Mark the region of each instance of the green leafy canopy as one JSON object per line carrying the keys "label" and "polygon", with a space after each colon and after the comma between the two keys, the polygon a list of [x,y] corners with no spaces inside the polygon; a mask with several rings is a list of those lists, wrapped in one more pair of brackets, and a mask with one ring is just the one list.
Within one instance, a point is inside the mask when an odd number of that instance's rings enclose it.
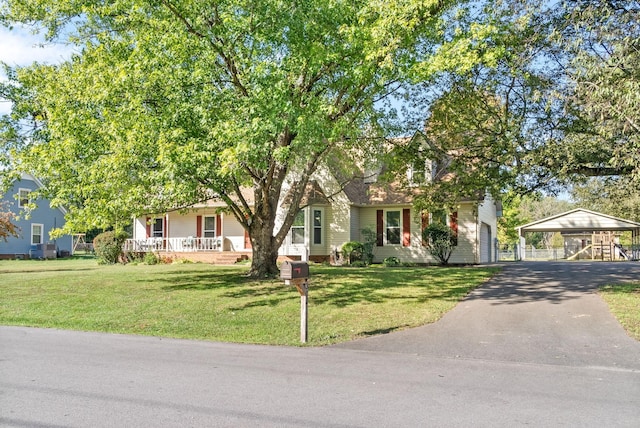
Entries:
{"label": "green leafy canopy", "polygon": [[[254,244],[254,263],[275,267],[275,253],[291,225],[309,178],[332,151],[361,154],[367,147],[366,136],[385,133],[377,103],[406,84],[427,80],[441,68],[455,69],[454,61],[469,61],[469,48],[453,58],[446,46],[461,42],[462,36],[449,28],[455,1],[379,0],[360,1],[314,0],[287,2],[274,0],[206,1],[184,0],[139,1],[8,0],[1,6],[3,23],[26,22],[45,28],[50,40],[65,38],[78,46],[78,55],[58,66],[36,65],[19,70],[5,87],[11,90],[15,112],[4,128],[3,144],[11,149],[8,158],[14,168],[22,168],[42,178],[55,203],[70,205],[68,229],[110,225],[141,213],[180,208],[214,196],[224,199],[233,215],[246,227]],[[276,205],[286,176],[292,174],[299,178],[293,190],[291,208],[280,230],[274,230]],[[15,130],[27,122],[40,132],[24,135]],[[253,204],[240,190],[246,187],[253,189]],[[451,59],[443,62],[436,59],[446,53]]]}

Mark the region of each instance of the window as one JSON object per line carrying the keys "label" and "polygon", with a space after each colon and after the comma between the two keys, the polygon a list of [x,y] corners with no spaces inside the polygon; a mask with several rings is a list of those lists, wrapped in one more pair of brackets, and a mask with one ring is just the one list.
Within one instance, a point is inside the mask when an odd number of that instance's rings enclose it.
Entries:
{"label": "window", "polygon": [[42,224],[31,224],[31,244],[33,245],[42,244],[43,242],[43,229],[44,229]]}
{"label": "window", "polygon": [[313,244],[319,245],[322,244],[322,210],[318,209],[313,209]]}
{"label": "window", "polygon": [[29,203],[29,198],[31,190],[30,189],[20,188],[19,191],[18,199],[19,203],[19,207],[22,208],[26,207]]}
{"label": "window", "polygon": [[214,216],[204,216],[204,221],[203,236],[211,238],[216,236],[216,217]]}
{"label": "window", "polygon": [[[423,213],[426,217],[426,219],[423,215],[423,220],[422,224],[423,230],[431,224],[438,224],[449,227],[451,230],[451,236],[454,247],[458,245],[458,212],[456,211],[452,212],[448,214],[445,210],[438,210],[431,213],[431,217],[429,222],[429,213]],[[425,242],[423,238],[423,245],[426,245],[426,240]]]}
{"label": "window", "polygon": [[410,168],[409,173],[410,184],[416,185],[425,184],[426,181],[425,176],[425,169],[426,163],[424,159],[420,156],[413,160],[413,162]]}
{"label": "window", "polygon": [[164,223],[163,218],[156,218],[153,220],[152,229],[152,237],[157,238],[162,238],[164,235],[163,231],[164,227]]}
{"label": "window", "polygon": [[387,211],[386,214],[386,231],[385,229],[386,243],[388,244],[399,245],[401,242],[401,211]]}
{"label": "window", "polygon": [[437,210],[432,213],[431,218],[431,223],[434,223],[443,225],[447,225],[447,215],[446,211],[442,210]]}
{"label": "window", "polygon": [[293,224],[291,228],[291,244],[304,244],[305,214],[303,210],[300,210],[296,215]]}

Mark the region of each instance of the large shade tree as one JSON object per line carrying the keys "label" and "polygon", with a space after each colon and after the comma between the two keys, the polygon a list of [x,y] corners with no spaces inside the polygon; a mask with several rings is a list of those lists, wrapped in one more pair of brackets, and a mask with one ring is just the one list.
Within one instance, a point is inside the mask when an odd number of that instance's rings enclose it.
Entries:
{"label": "large shade tree", "polygon": [[[494,63],[479,62],[459,73],[442,75],[440,91],[428,94],[427,100],[416,96],[419,118],[427,117],[425,132],[429,144],[426,149],[431,157],[444,160],[449,174],[425,186],[422,203],[427,207],[471,197],[479,189],[487,189],[496,195],[509,190],[522,195],[544,190],[554,192],[567,185],[584,181],[589,177],[610,177],[599,184],[627,188],[625,194],[637,193],[640,162],[638,141],[640,92],[640,3],[636,1],[596,1],[586,0],[555,2],[539,0],[484,1],[486,8],[478,15],[469,17],[467,26],[485,22],[499,29],[490,40],[505,51]],[[416,146],[407,156],[413,157],[425,147]]]}
{"label": "large shade tree", "polygon": [[[38,65],[9,71],[10,80],[2,92],[14,102],[12,116],[5,118],[2,142],[12,171],[24,170],[43,178],[52,202],[68,205],[68,228],[107,227],[137,215],[179,208],[214,197],[222,199],[249,234],[253,249],[251,275],[262,277],[277,274],[276,255],[298,211],[308,179],[333,150],[361,157],[368,147],[364,136],[384,135],[377,103],[410,81],[426,80],[440,68],[451,67],[451,61],[472,62],[479,58],[462,39],[469,36],[446,28],[455,15],[449,12],[456,2],[433,0],[380,1],[322,0],[287,1],[271,0],[177,0],[139,1],[7,0],[1,8],[4,24],[27,23],[46,30],[49,41],[64,40],[78,47],[70,60],[55,66]],[[293,181],[289,210],[280,228],[276,228],[276,212],[286,179]],[[449,61],[435,61],[448,47]],[[246,188],[252,189],[252,198],[245,198]]]}

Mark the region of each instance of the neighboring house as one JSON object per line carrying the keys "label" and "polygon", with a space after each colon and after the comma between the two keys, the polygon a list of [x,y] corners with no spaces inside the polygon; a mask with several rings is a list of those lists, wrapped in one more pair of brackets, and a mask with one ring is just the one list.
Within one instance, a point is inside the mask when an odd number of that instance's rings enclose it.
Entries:
{"label": "neighboring house", "polygon": [[[279,253],[283,257],[321,262],[334,262],[343,244],[349,241],[365,241],[364,228],[375,234],[374,262],[381,262],[388,257],[395,256],[403,262],[422,263],[435,263],[422,238],[422,231],[432,221],[446,222],[457,234],[457,244],[448,263],[473,264],[493,262],[496,258],[497,215],[500,205],[488,196],[461,202],[453,212],[424,213],[416,212],[412,204],[414,188],[407,191],[405,187],[377,182],[376,174],[363,174],[366,178],[351,179],[345,186],[326,168],[320,168],[308,185],[301,209]],[[228,253],[230,261],[251,256],[251,245],[246,232],[237,220],[226,211],[224,202],[212,200],[204,204],[193,205],[187,213],[177,211],[155,215],[142,216],[134,220],[133,238],[127,242],[125,249],[132,251],[159,251],[176,257],[194,260],[215,262],[220,256],[215,254]],[[413,166],[407,171],[411,178],[419,177],[423,179],[432,175],[432,165],[423,162],[424,168]],[[288,211],[290,181],[284,188],[280,204],[282,216]],[[249,191],[246,197],[249,202],[252,196]],[[282,218],[278,218],[277,227],[282,223]]]}
{"label": "neighboring house", "polygon": [[38,200],[35,207],[25,216],[26,210],[31,202],[30,196],[32,192],[42,187],[42,183],[34,177],[27,174],[22,174],[21,178],[15,181],[9,191],[2,196],[3,209],[7,209],[17,217],[11,221],[19,227],[19,237],[8,237],[7,242],[0,241],[0,258],[51,258],[70,254],[72,249],[72,237],[68,235],[55,239],[51,239],[49,233],[54,229],[64,226],[65,222],[64,217],[65,213],[64,209],[50,207],[50,200]]}

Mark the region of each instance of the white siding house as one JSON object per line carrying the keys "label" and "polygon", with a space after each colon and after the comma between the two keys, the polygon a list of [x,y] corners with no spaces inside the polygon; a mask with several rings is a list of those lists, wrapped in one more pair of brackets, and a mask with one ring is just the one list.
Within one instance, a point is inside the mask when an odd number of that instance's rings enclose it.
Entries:
{"label": "white siding house", "polygon": [[[303,206],[279,252],[282,257],[333,263],[343,244],[349,241],[364,241],[363,228],[375,232],[374,262],[382,262],[385,258],[395,256],[403,262],[422,263],[435,263],[422,239],[422,231],[432,219],[433,214],[416,212],[412,204],[412,194],[401,188],[357,178],[340,187],[337,180],[325,170],[319,172],[309,184]],[[163,251],[179,257],[205,261],[214,259],[213,254],[226,252],[235,256],[231,259],[251,257],[251,244],[241,224],[230,214],[226,213],[224,204],[218,201],[193,206],[189,210],[142,216],[135,220],[134,237],[127,244],[127,249],[133,251]],[[488,195],[481,200],[460,202],[455,211],[445,213],[447,224],[457,231],[457,244],[448,262],[458,264],[476,264],[496,261],[495,241],[497,222],[497,205]],[[276,227],[280,226],[288,208],[287,195],[289,187],[285,186],[280,206],[281,214],[277,220]]]}

